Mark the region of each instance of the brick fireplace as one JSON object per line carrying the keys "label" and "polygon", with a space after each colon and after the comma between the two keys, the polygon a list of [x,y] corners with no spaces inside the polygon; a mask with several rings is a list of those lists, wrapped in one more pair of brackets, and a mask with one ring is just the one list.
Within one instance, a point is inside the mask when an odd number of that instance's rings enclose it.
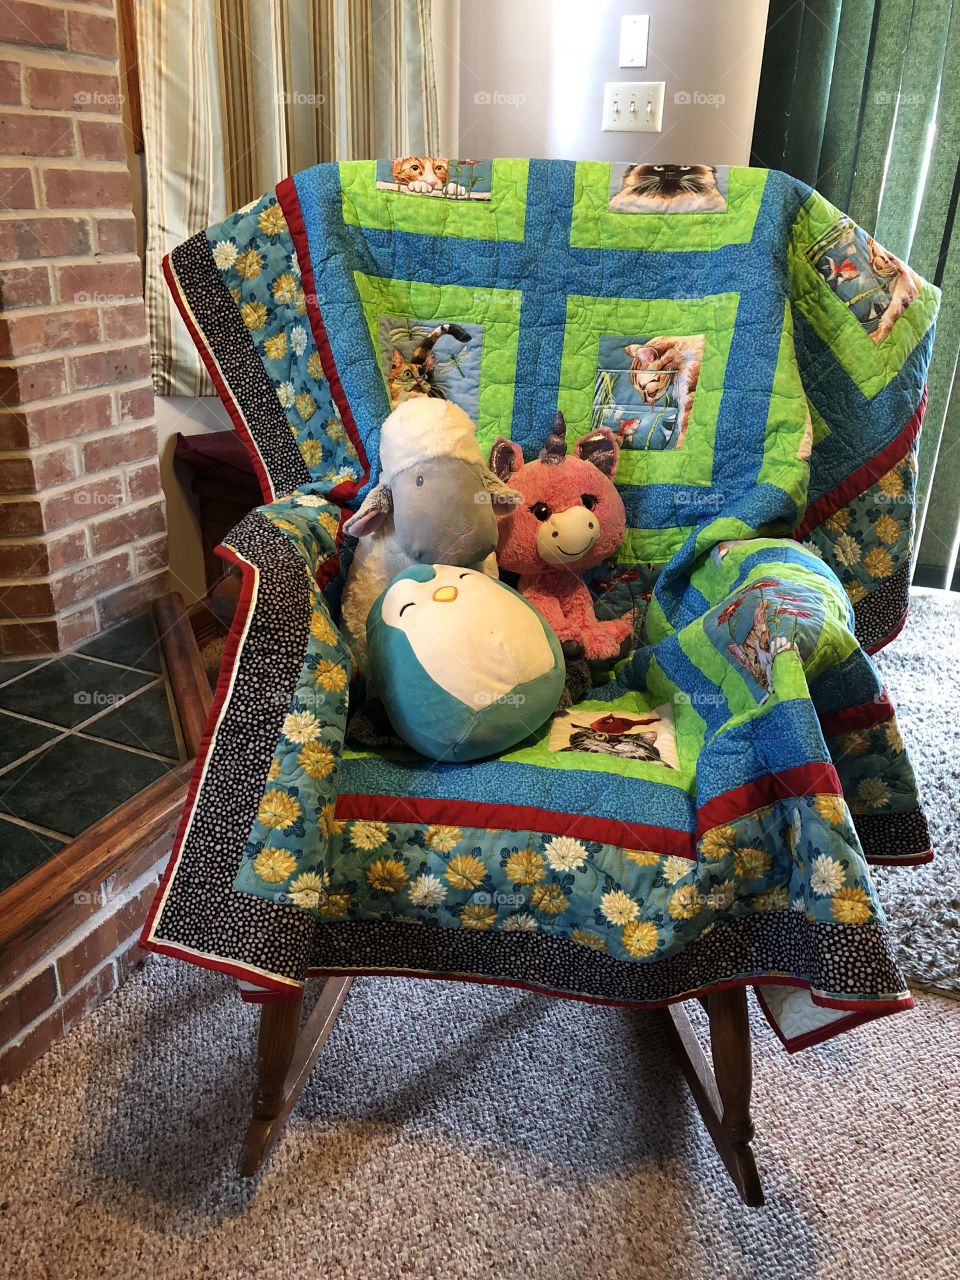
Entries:
{"label": "brick fireplace", "polygon": [[[167,590],[167,541],[131,173],[131,114],[118,52],[118,19],[113,0],[5,0],[0,7],[0,685],[9,690],[32,663],[6,659],[61,654],[97,636],[96,645],[116,622],[132,628],[151,601]],[[73,839],[52,840],[50,856],[4,888],[0,910],[0,1082],[13,1078],[119,985],[142,956],[135,942],[172,842],[190,771],[183,762],[75,837],[78,827],[61,826]],[[55,750],[107,752],[110,744],[65,736],[71,720],[8,700],[2,718],[8,739],[39,732],[42,745],[28,756],[19,785],[37,787],[46,730]],[[44,822],[18,812],[11,798],[0,821],[8,849],[15,834],[44,836]],[[159,626],[165,643],[181,654],[193,636],[178,639],[181,617]],[[16,796],[19,764],[9,765],[4,756],[0,792]],[[91,792],[106,798],[105,768],[82,777]],[[91,660],[73,655],[43,667],[91,670]],[[209,687],[194,694],[198,725],[209,701]],[[100,675],[116,679],[123,673],[108,653]],[[79,766],[67,752],[62,779]],[[118,0],[126,17],[133,13],[131,0]],[[196,726],[188,750],[196,751]]]}
{"label": "brick fireplace", "polygon": [[63,651],[106,628],[165,589],[166,539],[137,235],[133,207],[114,0],[94,0],[67,7],[44,0],[5,0],[0,27],[0,656]]}

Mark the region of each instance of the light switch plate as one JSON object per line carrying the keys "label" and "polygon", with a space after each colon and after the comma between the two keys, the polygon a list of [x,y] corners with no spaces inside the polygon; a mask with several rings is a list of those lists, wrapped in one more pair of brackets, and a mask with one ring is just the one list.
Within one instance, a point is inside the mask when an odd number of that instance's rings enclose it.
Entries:
{"label": "light switch plate", "polygon": [[605,82],[602,126],[602,131],[626,131],[661,132],[665,82],[628,82]]}
{"label": "light switch plate", "polygon": [[649,15],[624,15],[621,19],[619,67],[645,67],[647,63],[649,32]]}

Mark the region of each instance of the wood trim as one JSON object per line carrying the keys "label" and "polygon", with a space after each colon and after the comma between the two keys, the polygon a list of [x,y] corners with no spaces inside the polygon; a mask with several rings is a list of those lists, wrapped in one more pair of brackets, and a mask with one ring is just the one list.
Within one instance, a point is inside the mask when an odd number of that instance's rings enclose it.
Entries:
{"label": "wood trim", "polygon": [[140,856],[147,847],[155,846],[158,860],[172,846],[193,768],[192,761],[174,769],[95,824],[30,873],[16,881],[0,894],[0,953],[12,949],[49,922],[81,892],[98,892],[102,883],[135,856]]}
{"label": "wood trim", "polygon": [[135,4],[137,0],[118,0],[117,11],[118,35],[123,73],[125,77],[133,148],[135,153],[143,155],[144,147],[138,42]]}
{"label": "wood trim", "polygon": [[154,601],[153,611],[172,688],[187,752],[192,757],[198,753],[212,702],[212,693],[183,599],[178,593],[173,592]]}

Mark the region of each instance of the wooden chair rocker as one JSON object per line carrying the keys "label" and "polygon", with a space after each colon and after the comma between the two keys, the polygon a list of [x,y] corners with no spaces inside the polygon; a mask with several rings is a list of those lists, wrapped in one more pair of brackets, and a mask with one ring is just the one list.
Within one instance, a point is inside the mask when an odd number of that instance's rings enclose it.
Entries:
{"label": "wooden chair rocker", "polygon": [[[764,1198],[752,1148],[754,1126],[750,1111],[752,1080],[752,1053],[746,988],[739,987],[713,992],[703,999],[709,1018],[712,1069],[682,1002],[658,1010],[709,1134],[745,1205],[762,1207]],[[243,1142],[237,1170],[242,1177],[253,1177],[260,1171],[278,1140],[289,1117],[330,1034],[355,978],[326,978],[317,1000],[304,1020],[302,999],[264,1004],[261,1008],[257,1050],[257,1076],[253,1097],[253,1114]]]}

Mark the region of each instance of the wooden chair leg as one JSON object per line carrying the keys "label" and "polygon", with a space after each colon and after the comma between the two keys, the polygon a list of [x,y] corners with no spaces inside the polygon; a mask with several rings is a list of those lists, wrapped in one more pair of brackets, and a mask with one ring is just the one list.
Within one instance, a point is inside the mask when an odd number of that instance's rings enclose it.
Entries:
{"label": "wooden chair leg", "polygon": [[264,1004],[261,1009],[257,1053],[257,1077],[253,1100],[253,1114],[244,1141],[238,1165],[238,1173],[246,1178],[255,1175],[271,1152],[309,1076],[315,1061],[329,1036],[353,978],[326,979],[316,1004],[301,1029],[302,997],[295,1001]]}
{"label": "wooden chair leg", "polygon": [[253,1098],[253,1113],[243,1146],[238,1169],[241,1176],[254,1176],[276,1138],[273,1132],[274,1123],[284,1108],[287,1078],[297,1045],[303,1001],[302,995],[296,1001],[263,1004],[260,1013],[257,1050],[257,1072]]}
{"label": "wooden chair leg", "polygon": [[722,1130],[732,1150],[739,1174],[736,1180],[746,1204],[758,1206],[765,1201],[751,1144],[755,1131],[750,1109],[752,1086],[752,1050],[746,987],[736,987],[712,993],[707,998],[714,1074],[722,1106],[721,1119]]}
{"label": "wooden chair leg", "polygon": [[752,1083],[751,1041],[745,988],[734,988],[709,994],[705,1001],[709,1017],[713,1066],[712,1070],[682,1003],[669,1006],[663,1013],[668,1033],[707,1129],[744,1202],[751,1207],[758,1207],[765,1202],[751,1145],[754,1128],[749,1108]]}

